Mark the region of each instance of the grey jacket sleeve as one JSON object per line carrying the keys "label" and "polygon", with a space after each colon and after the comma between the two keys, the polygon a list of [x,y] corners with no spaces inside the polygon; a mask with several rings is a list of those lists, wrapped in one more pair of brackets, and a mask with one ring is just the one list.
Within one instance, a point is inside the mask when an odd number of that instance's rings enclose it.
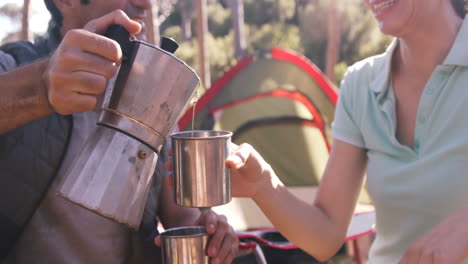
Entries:
{"label": "grey jacket sleeve", "polygon": [[0,74],[10,71],[16,68],[17,68],[17,64],[15,60],[11,55],[4,52],[0,50]]}

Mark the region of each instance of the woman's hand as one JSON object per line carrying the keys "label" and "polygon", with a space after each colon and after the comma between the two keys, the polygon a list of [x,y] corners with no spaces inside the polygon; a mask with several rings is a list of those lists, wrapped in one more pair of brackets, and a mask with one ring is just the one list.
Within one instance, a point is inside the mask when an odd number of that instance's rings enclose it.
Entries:
{"label": "woman's hand", "polygon": [[468,257],[468,227],[466,223],[468,222],[468,208],[447,218],[434,228],[426,235],[414,243],[407,249],[399,264],[456,264],[461,263],[464,259]]}
{"label": "woman's hand", "polygon": [[231,185],[232,195],[238,197],[247,197],[254,198],[257,194],[263,184],[267,184],[272,181],[270,177],[275,174],[273,174],[271,167],[251,145],[247,144],[242,144],[239,146],[232,144],[231,149],[232,149],[231,154],[226,161],[226,166],[231,170]]}
{"label": "woman's hand", "polygon": [[[233,196],[238,197],[248,197],[252,198],[256,195],[262,184],[263,184],[270,180],[269,173],[272,172],[271,167],[250,144],[242,144],[239,146],[231,142],[231,153],[226,160],[226,167],[230,168],[231,174],[231,191]],[[165,168],[170,172],[173,170],[172,149],[168,148],[168,158],[165,163]],[[171,176],[166,178],[166,183],[171,184],[173,180],[173,176]]]}

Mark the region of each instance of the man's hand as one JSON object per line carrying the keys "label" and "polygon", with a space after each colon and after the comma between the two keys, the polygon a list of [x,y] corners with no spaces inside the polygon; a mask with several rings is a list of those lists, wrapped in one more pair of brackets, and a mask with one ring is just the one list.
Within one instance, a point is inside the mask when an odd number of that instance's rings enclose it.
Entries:
{"label": "man's hand", "polygon": [[67,32],[58,48],[50,59],[48,66],[43,75],[49,107],[54,111],[60,114],[66,115],[76,112],[84,112],[94,109],[97,103],[97,97],[104,92],[108,80],[115,75],[122,58],[122,52],[118,43],[101,35],[105,32],[108,27],[113,24],[119,24],[132,34],[136,34],[141,30],[141,26],[137,22],[133,21],[121,10],[117,10],[102,17],[91,21],[82,29],[75,29]]}
{"label": "man's hand", "polygon": [[[239,245],[239,241],[235,232],[232,227],[228,224],[225,216],[217,214],[210,210],[202,212],[199,218],[194,225],[205,227],[210,237],[207,248],[207,253],[210,258],[210,264],[230,264],[237,255]],[[154,241],[156,245],[161,246],[161,241],[160,236],[157,236]]]}
{"label": "man's hand", "polygon": [[239,241],[232,227],[227,223],[227,218],[223,215],[218,215],[210,210],[202,212],[196,224],[198,225],[205,226],[206,229],[210,237],[207,250],[208,254],[211,258],[211,264],[228,264],[232,262],[236,255],[238,251]]}

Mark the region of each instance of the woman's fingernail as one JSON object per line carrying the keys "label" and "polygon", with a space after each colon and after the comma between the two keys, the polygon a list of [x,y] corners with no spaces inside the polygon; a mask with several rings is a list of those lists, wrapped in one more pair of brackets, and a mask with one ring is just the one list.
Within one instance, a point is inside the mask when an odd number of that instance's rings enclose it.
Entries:
{"label": "woman's fingernail", "polygon": [[231,161],[237,166],[242,164],[242,161],[239,156],[235,155],[231,158]]}

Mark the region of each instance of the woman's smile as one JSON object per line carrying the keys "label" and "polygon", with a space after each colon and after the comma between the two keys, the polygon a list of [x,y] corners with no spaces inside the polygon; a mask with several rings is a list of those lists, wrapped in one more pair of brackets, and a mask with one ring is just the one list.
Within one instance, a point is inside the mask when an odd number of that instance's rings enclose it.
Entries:
{"label": "woman's smile", "polygon": [[384,14],[393,6],[399,1],[397,0],[369,0],[369,5],[371,8],[373,12],[376,17],[380,16]]}

